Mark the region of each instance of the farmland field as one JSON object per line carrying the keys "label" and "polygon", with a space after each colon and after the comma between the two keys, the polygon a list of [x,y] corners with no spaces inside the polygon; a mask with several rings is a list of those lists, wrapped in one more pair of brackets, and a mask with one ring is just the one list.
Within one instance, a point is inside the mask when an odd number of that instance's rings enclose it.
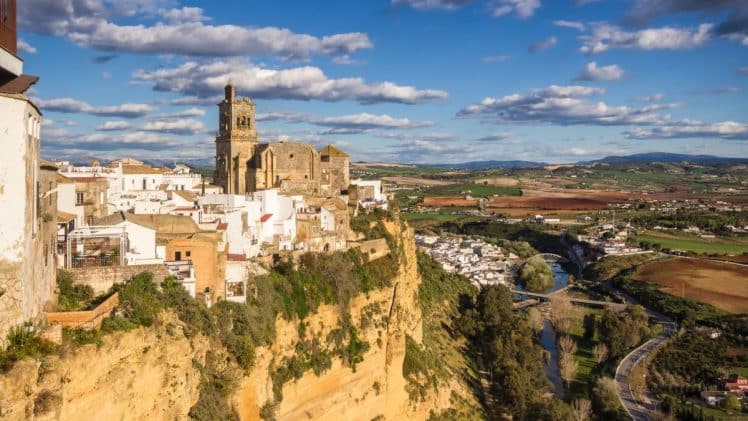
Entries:
{"label": "farmland field", "polygon": [[662,287],[663,292],[695,301],[708,303],[718,308],[731,313],[748,313],[748,267],[741,266],[700,259],[675,258],[650,263],[639,267],[634,276],[634,280],[658,284]]}
{"label": "farmland field", "polygon": [[748,252],[748,242],[744,241],[727,239],[704,239],[696,237],[686,236],[679,236],[653,232],[647,232],[647,233],[637,236],[636,241],[644,241],[652,244],[657,243],[663,248],[675,250],[689,251],[697,253],[716,254],[728,254],[739,255]]}

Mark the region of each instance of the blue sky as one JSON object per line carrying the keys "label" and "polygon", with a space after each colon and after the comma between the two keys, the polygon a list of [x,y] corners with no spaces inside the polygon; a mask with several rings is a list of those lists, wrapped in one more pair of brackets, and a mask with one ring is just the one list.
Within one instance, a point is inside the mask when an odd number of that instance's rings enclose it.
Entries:
{"label": "blue sky", "polygon": [[43,155],[52,158],[115,158],[125,156],[182,160],[213,157],[217,104],[225,82],[235,83],[239,95],[256,101],[261,142],[286,139],[339,146],[350,152],[354,160],[427,163],[518,159],[551,162],[570,162],[620,154],[654,151],[748,157],[748,4],[740,0],[417,0],[235,1],[205,2],[166,0],[22,0],[19,15],[25,72],[42,77],[31,93],[44,112]]}

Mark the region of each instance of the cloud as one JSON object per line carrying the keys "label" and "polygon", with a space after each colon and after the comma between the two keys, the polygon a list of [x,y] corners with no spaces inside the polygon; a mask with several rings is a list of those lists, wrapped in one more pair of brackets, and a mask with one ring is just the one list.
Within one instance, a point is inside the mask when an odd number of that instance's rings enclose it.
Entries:
{"label": "cloud", "polygon": [[430,142],[451,142],[458,141],[459,137],[451,133],[437,132],[435,133],[380,133],[375,136],[380,138],[391,139],[402,141],[411,141],[418,140]]}
{"label": "cloud", "polygon": [[[104,51],[140,54],[168,54],[211,57],[274,55],[291,60],[304,60],[315,54],[336,56],[349,54],[374,47],[367,35],[359,32],[335,34],[321,37],[296,33],[286,28],[268,27],[257,28],[233,25],[212,25],[204,23],[205,18],[199,8],[166,9],[160,6],[174,2],[141,0],[132,2],[120,2],[112,0],[61,0],[53,2],[42,0],[21,1],[21,24],[26,31],[63,36],[80,46],[93,48]],[[167,22],[157,22],[152,25],[120,25],[114,21],[119,18],[137,16],[145,13],[165,17]]]}
{"label": "cloud", "polygon": [[85,102],[71,98],[57,98],[48,100],[38,99],[33,99],[33,102],[37,105],[44,111],[49,111],[65,113],[79,113],[97,116],[102,116],[126,118],[134,118],[141,117],[153,111],[153,107],[147,104],[133,103],[128,103],[112,106],[93,106]]}
{"label": "cloud", "polygon": [[582,22],[576,21],[558,20],[554,20],[553,23],[555,26],[571,28],[575,29],[579,31],[583,31],[586,29],[586,25]]}
{"label": "cloud", "polygon": [[509,123],[573,125],[597,125],[601,126],[632,125],[636,124],[643,125],[662,124],[670,120],[670,115],[660,115],[659,111],[675,107],[677,104],[654,104],[643,107],[611,106],[603,102],[591,102],[584,98],[604,93],[605,89],[580,86],[553,86],[543,89],[535,90],[528,94],[513,94],[498,98],[487,97],[477,103],[471,104],[459,111],[456,116],[464,118],[480,118],[485,122],[498,124]]}
{"label": "cloud", "polygon": [[131,123],[126,121],[106,121],[104,124],[96,128],[97,131],[115,131],[124,130],[132,128]]}
{"label": "cloud", "polygon": [[661,93],[657,93],[649,96],[638,97],[636,98],[638,101],[652,103],[659,102],[664,98],[664,94]]}
{"label": "cloud", "polygon": [[719,88],[701,89],[689,90],[688,93],[698,95],[716,95],[732,93],[736,93],[740,91],[740,88],[736,87],[717,87]]}
{"label": "cloud", "polygon": [[511,56],[505,55],[494,55],[492,56],[487,56],[483,57],[483,61],[487,63],[504,62],[509,60]]}
{"label": "cloud", "polygon": [[92,63],[101,64],[106,63],[118,57],[118,55],[114,54],[108,54],[104,55],[99,55],[91,58]]}
{"label": "cloud", "polygon": [[668,15],[686,13],[702,13],[714,14],[726,11],[730,13],[728,22],[737,20],[741,14],[745,11],[745,3],[740,0],[662,0],[655,1],[648,0],[636,0],[631,10],[627,15],[627,19],[629,23],[641,25],[648,23],[656,18]]}
{"label": "cloud", "polygon": [[742,67],[738,69],[739,72],[743,74],[748,74],[748,67]]}
{"label": "cloud", "polygon": [[361,130],[380,129],[406,129],[424,127],[434,124],[429,121],[412,121],[406,118],[394,118],[386,114],[380,115],[375,115],[367,113],[358,114],[334,117],[325,117],[312,122],[318,126]]}
{"label": "cloud", "polygon": [[17,46],[18,50],[31,54],[35,54],[37,51],[37,49],[23,39],[18,39],[17,42]]}
{"label": "cloud", "polygon": [[477,142],[487,142],[485,143],[492,142],[490,143],[497,142],[503,142],[509,139],[513,136],[513,133],[507,131],[503,132],[494,132],[476,139],[473,139]]}
{"label": "cloud", "polygon": [[613,81],[622,79],[624,75],[623,69],[617,65],[611,65],[598,67],[596,62],[593,61],[587,64],[584,69],[575,79],[578,81],[597,81],[602,80]]}
{"label": "cloud", "polygon": [[471,2],[473,0],[391,0],[392,5],[405,5],[418,10],[454,10],[462,6]]}
{"label": "cloud", "polygon": [[190,108],[170,113],[160,114],[153,117],[159,119],[181,118],[186,117],[200,117],[205,115],[206,111],[202,109],[192,107],[194,108]]}
{"label": "cloud", "polygon": [[710,40],[712,24],[702,24],[695,28],[687,28],[669,27],[653,28],[627,32],[615,25],[604,23],[592,24],[591,32],[580,36],[582,43],[579,51],[585,54],[598,54],[613,49],[660,50],[675,50],[690,49],[701,46]]}
{"label": "cloud", "polygon": [[270,112],[257,114],[257,121],[285,121],[295,123],[306,123],[329,129],[321,134],[360,134],[376,129],[384,130],[401,129],[411,129],[432,126],[434,122],[428,121],[416,121],[405,118],[395,118],[386,114],[376,115],[368,113],[363,113],[347,115],[326,117],[318,117],[313,115],[290,112]]}
{"label": "cloud", "polygon": [[540,51],[546,49],[553,47],[558,43],[557,39],[554,35],[544,40],[539,41],[531,45],[528,49],[530,52],[535,53]]}
{"label": "cloud", "polygon": [[257,66],[241,61],[220,61],[204,64],[190,61],[174,68],[163,68],[151,71],[137,70],[133,76],[135,81],[152,84],[153,90],[160,92],[175,92],[187,97],[212,98],[223,90],[224,85],[230,81],[234,83],[237,90],[254,98],[271,99],[319,100],[332,102],[346,100],[354,100],[364,104],[383,103],[387,102],[409,104],[414,104],[447,98],[448,93],[438,90],[420,90],[414,87],[397,85],[391,82],[368,84],[361,78],[329,79],[320,68],[308,66],[277,70]]}
{"label": "cloud", "polygon": [[200,22],[209,20],[211,19],[203,15],[203,9],[196,7],[183,7],[181,8],[165,9],[159,12],[167,21],[176,23],[177,22]]}
{"label": "cloud", "polygon": [[519,17],[524,19],[532,16],[537,9],[541,7],[541,3],[540,0],[495,0],[492,9],[492,15],[495,17],[500,17],[514,12]]}
{"label": "cloud", "polygon": [[168,133],[178,135],[193,135],[205,131],[205,125],[200,121],[192,119],[180,119],[178,120],[160,120],[147,122],[141,129],[142,131],[151,132]]}
{"label": "cloud", "polygon": [[601,1],[602,0],[573,0],[574,5],[579,6],[585,5]]}
{"label": "cloud", "polygon": [[663,125],[651,128],[639,128],[624,132],[625,136],[630,139],[652,139],[675,138],[714,138],[738,140],[748,140],[748,124],[731,121],[720,122],[716,123],[704,123],[697,121],[682,120],[675,124]]}

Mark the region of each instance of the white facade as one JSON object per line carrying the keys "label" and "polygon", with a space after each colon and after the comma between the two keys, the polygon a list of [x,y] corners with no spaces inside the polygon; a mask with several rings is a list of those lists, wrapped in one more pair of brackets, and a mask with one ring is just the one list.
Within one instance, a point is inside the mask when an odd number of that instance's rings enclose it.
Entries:
{"label": "white facade", "polygon": [[40,196],[40,166],[39,152],[41,115],[24,95],[0,94],[0,130],[3,150],[0,156],[0,260],[0,312],[0,345],[4,344],[6,335],[10,328],[41,315],[42,309],[47,302],[54,299],[55,268],[54,247],[51,257],[46,262],[40,258],[42,252],[48,257],[48,248],[56,245],[56,232],[46,239],[41,230],[44,215],[38,215]]}

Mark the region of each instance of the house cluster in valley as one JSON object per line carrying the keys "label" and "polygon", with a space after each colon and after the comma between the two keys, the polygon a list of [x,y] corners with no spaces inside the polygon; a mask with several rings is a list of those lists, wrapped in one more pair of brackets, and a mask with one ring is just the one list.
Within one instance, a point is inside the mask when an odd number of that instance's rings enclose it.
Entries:
{"label": "house cluster in valley", "polygon": [[219,124],[216,146],[214,184],[184,165],[161,169],[127,157],[103,164],[95,161],[83,166],[67,162],[52,162],[40,158],[42,112],[26,94],[38,78],[23,74],[23,62],[18,56],[14,9],[13,20],[0,30],[0,127],[5,148],[0,160],[0,200],[3,204],[0,221],[0,346],[11,328],[29,321],[40,321],[55,302],[56,272],[62,268],[72,273],[74,282],[90,285],[98,294],[109,289],[112,285],[147,269],[157,278],[174,277],[194,296],[209,306],[219,300],[245,301],[248,274],[262,270],[260,263],[272,261],[278,255],[336,251],[361,246],[349,225],[351,215],[374,208],[387,209],[388,199],[380,180],[349,180],[349,155],[332,145],[318,148],[299,142],[260,143],[256,131],[255,104],[247,98],[238,98],[231,83],[225,87],[225,97],[219,105]]}

